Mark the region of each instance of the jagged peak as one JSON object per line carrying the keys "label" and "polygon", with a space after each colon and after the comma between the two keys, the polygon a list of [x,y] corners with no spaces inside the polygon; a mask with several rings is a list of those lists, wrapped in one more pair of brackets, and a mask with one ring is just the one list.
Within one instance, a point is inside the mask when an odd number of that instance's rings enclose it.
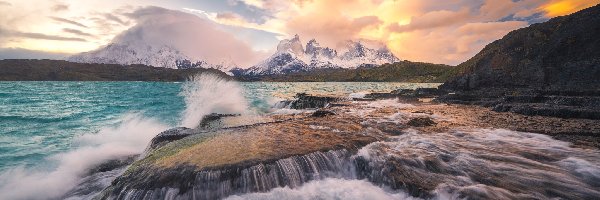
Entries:
{"label": "jagged peak", "polygon": [[297,34],[291,39],[285,39],[281,41],[280,42],[277,47],[277,51],[278,53],[285,52],[290,52],[299,55],[303,53],[304,53],[304,49],[303,45],[300,40],[300,38]]}
{"label": "jagged peak", "polygon": [[295,34],[293,38],[290,40],[294,42],[296,41],[299,42],[300,40],[300,38],[298,34]]}

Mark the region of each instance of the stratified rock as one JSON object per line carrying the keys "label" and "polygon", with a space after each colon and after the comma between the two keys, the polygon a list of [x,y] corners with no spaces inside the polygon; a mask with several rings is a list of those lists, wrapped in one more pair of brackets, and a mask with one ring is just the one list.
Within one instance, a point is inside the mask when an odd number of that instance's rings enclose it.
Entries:
{"label": "stratified rock", "polygon": [[126,173],[114,181],[101,195],[101,199],[120,199],[127,194],[142,199],[220,199],[235,194],[257,192],[265,192],[278,187],[298,187],[304,183],[312,180],[326,178],[330,174],[343,172],[350,169],[350,153],[344,149],[325,152],[314,152],[309,154],[271,161],[249,166],[243,164],[226,166],[220,168],[200,170],[194,166],[182,165],[168,169],[154,168],[145,168],[142,174],[134,173]]}

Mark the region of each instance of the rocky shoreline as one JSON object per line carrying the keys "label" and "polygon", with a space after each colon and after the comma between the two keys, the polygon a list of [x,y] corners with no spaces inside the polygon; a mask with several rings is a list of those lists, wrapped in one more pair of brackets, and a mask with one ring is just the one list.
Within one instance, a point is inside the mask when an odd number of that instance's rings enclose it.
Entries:
{"label": "rocky shoreline", "polygon": [[[300,113],[271,115],[249,121],[244,116],[232,115],[212,115],[204,118],[201,126],[194,129],[178,128],[168,130],[156,136],[143,156],[132,164],[98,196],[102,199],[163,199],[167,198],[182,199],[207,199],[224,198],[230,195],[258,192],[265,192],[277,187],[298,187],[306,182],[331,177],[350,179],[367,179],[375,184],[406,191],[412,196],[430,198],[435,196],[436,183],[419,179],[417,174],[408,176],[404,170],[390,170],[388,165],[397,161],[390,160],[380,165],[356,155],[375,144],[418,133],[432,136],[479,129],[483,131],[500,129],[545,134],[559,140],[570,142],[570,147],[597,150],[600,146],[600,123],[597,119],[565,118],[542,116],[531,116],[508,112],[497,112],[489,108],[473,105],[439,103],[435,98],[444,93],[434,89],[395,90],[389,93],[368,94],[363,98],[356,99],[312,96],[307,94],[298,94],[296,100],[282,103],[293,109],[310,109]],[[440,160],[419,160],[426,169],[440,167]],[[565,193],[556,191],[555,197],[570,197]],[[397,163],[393,166],[407,169],[405,164]],[[517,190],[517,185],[511,185],[507,190]],[[483,197],[492,198],[497,196],[490,195]],[[600,194],[592,192],[586,195]],[[464,193],[468,197],[474,194]]]}

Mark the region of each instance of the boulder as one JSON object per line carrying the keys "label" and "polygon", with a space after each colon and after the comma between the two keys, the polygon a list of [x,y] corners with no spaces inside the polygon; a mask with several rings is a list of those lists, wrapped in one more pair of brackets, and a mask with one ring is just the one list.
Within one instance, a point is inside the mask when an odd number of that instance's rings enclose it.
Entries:
{"label": "boulder", "polygon": [[295,100],[290,103],[289,107],[292,109],[311,109],[322,108],[326,107],[329,103],[334,102],[339,100],[338,98],[332,97],[313,96],[305,93],[298,93]]}

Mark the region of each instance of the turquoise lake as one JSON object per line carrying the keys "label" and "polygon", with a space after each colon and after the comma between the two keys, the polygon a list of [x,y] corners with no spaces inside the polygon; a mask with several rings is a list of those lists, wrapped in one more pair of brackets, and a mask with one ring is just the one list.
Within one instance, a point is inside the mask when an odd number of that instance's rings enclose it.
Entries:
{"label": "turquoise lake", "polygon": [[[122,127],[123,122],[134,118],[139,121],[145,120],[144,123],[137,123],[144,128],[153,123],[161,124],[150,131],[182,125],[186,114],[186,108],[193,107],[194,98],[200,99],[218,96],[214,101],[229,100],[229,97],[236,98],[232,93],[241,91],[243,99],[237,99],[232,102],[245,101],[249,110],[257,114],[269,113],[273,104],[281,100],[293,98],[296,93],[303,92],[314,94],[346,96],[353,93],[368,92],[386,92],[402,88],[436,87],[440,84],[386,83],[235,83],[234,87],[212,88],[212,91],[197,93],[195,97],[185,92],[191,87],[201,87],[201,82],[192,84],[161,82],[0,82],[0,161],[0,173],[8,173],[11,169],[18,168],[25,171],[51,171],[60,164],[54,156],[89,144],[85,142],[78,142],[78,137],[95,135],[107,129],[125,134],[138,127]],[[197,101],[195,107],[206,107],[207,101]],[[103,144],[99,142],[90,145],[97,146]],[[155,135],[159,132],[146,134]]]}

